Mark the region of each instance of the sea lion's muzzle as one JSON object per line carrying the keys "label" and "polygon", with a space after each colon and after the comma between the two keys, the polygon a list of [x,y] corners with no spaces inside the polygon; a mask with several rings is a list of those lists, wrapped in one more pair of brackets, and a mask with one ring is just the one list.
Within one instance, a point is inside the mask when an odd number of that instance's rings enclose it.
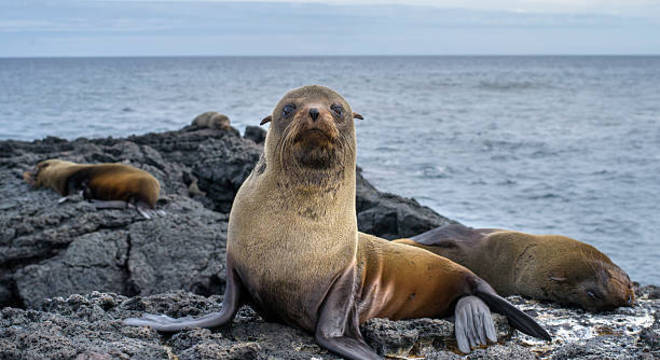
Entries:
{"label": "sea lion's muzzle", "polygon": [[635,296],[634,291],[632,287],[632,284],[628,284],[630,285],[626,288],[624,293],[621,299],[619,306],[628,307],[632,307],[634,304],[635,300]]}
{"label": "sea lion's muzzle", "polygon": [[318,104],[309,104],[298,111],[292,120],[293,122],[291,132],[293,149],[293,158],[301,165],[306,168],[323,169],[327,169],[332,167],[339,163],[343,149],[340,139],[340,134],[336,124],[335,119],[326,106],[321,106]]}
{"label": "sea lion's muzzle", "polygon": [[23,176],[24,181],[30,185],[30,186],[34,186],[36,181],[35,182],[36,177],[36,173],[34,172],[29,171],[25,171],[22,176]]}
{"label": "sea lion's muzzle", "polygon": [[334,122],[334,118],[329,112],[314,106],[310,106],[299,113],[294,120],[298,122],[296,131],[295,142],[304,142],[306,146],[325,146],[333,144],[337,141],[339,134]]}
{"label": "sea lion's muzzle", "polygon": [[41,169],[47,165],[41,164],[41,163],[34,167],[32,171],[29,170],[22,173],[24,181],[30,185],[31,186],[35,186],[37,182],[39,174]]}
{"label": "sea lion's muzzle", "polygon": [[613,307],[633,307],[635,300],[633,285],[628,276],[620,269],[617,267],[614,269],[608,269],[607,274],[609,278],[607,284],[607,292],[610,302]]}

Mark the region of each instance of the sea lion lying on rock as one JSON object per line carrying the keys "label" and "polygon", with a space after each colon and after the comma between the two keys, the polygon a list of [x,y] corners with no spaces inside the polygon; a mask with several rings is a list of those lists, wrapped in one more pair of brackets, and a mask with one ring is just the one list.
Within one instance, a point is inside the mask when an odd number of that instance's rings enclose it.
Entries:
{"label": "sea lion lying on rock", "polygon": [[195,327],[215,327],[230,323],[241,304],[250,303],[266,321],[276,321],[299,327],[313,333],[320,346],[350,359],[376,359],[380,357],[364,342],[358,325],[373,317],[399,319],[455,315],[456,338],[461,352],[497,340],[489,308],[506,315],[513,327],[533,336],[549,340],[549,334],[531,318],[500,297],[487,283],[462,266],[427,251],[365,235],[358,237],[355,203],[356,179],[356,143],[353,119],[360,117],[339,94],[325,87],[313,85],[292,90],[281,99],[270,116],[261,122],[272,122],[266,138],[264,154],[237,193],[230,214],[227,238],[227,281],[222,310],[196,319],[178,319],[148,314],[141,318],[124,320],[129,325],[148,325],[159,331],[174,331]]}
{"label": "sea lion lying on rock", "polygon": [[206,112],[199,115],[193,119],[191,125],[203,128],[222,129],[230,129],[230,121],[229,117],[223,114],[217,112],[209,111],[211,112]]}
{"label": "sea lion lying on rock", "polygon": [[554,235],[535,235],[512,231],[492,229],[474,229],[458,224],[452,224],[437,228],[411,238],[393,241],[422,248],[452,260],[466,267],[485,280],[502,296],[520,295],[536,299],[549,300],[562,304],[577,305],[589,311],[601,311],[623,306],[632,306],[635,298],[633,287],[628,275],[605,255],[592,246],[564,236]]}
{"label": "sea lion lying on rock", "polygon": [[59,202],[67,201],[68,197],[80,191],[84,198],[92,200],[97,208],[124,208],[133,207],[146,218],[150,218],[150,209],[154,209],[160,190],[160,185],[157,179],[145,171],[128,165],[117,163],[91,164],[79,164],[58,159],[51,159],[40,162],[33,171],[27,171],[23,173],[24,180],[29,184],[35,187],[46,187],[54,190],[64,197]]}

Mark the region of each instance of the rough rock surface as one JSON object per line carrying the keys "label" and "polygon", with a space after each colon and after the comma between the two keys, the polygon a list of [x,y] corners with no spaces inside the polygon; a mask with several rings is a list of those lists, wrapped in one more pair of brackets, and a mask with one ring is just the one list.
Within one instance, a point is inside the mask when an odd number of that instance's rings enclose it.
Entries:
{"label": "rough rock surface", "polygon": [[[192,316],[220,310],[222,296],[203,297],[186,292],[179,291],[144,297],[133,297],[95,292],[87,295],[72,295],[66,298],[57,297],[44,302],[39,308],[26,310],[7,307],[0,311],[0,359],[250,359],[340,359],[317,345],[310,334],[288,326],[265,322],[248,307],[242,307],[231,326],[212,330],[196,329],[170,334],[160,334],[147,327],[122,326],[121,319],[140,315],[144,312],[163,313],[173,317]],[[534,359],[538,357],[552,359],[653,359],[659,357],[658,337],[660,333],[659,302],[644,296],[647,288],[640,291],[641,296],[638,306],[597,315],[514,297],[509,298],[545,325],[554,338],[551,344],[536,340],[511,329],[503,317],[496,314],[495,319],[498,335],[498,344],[474,350],[468,355],[467,359]],[[391,321],[384,319],[373,319],[362,326],[362,331],[368,343],[382,355],[393,358],[460,359],[466,357],[456,352],[452,322],[436,319],[420,319],[405,321]]]}
{"label": "rough rock surface", "polygon": [[265,142],[266,132],[265,130],[258,126],[247,126],[245,130],[244,137],[244,138],[249,139],[253,141],[258,144],[261,144]]}
{"label": "rough rock surface", "polygon": [[[181,130],[126,138],[80,139],[68,141],[52,137],[32,142],[0,141],[0,306],[36,306],[46,298],[98,290],[128,295],[146,295],[181,289],[204,295],[223,293],[225,281],[224,273],[226,230],[228,213],[237,190],[253,168],[263,150],[263,146],[244,138],[234,129],[217,129],[188,126]],[[93,206],[80,198],[57,205],[58,194],[49,189],[33,190],[22,180],[22,172],[33,168],[38,162],[50,158],[62,158],[82,163],[124,162],[151,172],[163,185],[157,207],[165,211],[167,215],[146,221],[134,211],[110,210],[95,210]],[[388,237],[413,235],[450,221],[412,200],[379,192],[359,175],[357,196],[360,230]]]}
{"label": "rough rock surface", "polygon": [[361,174],[361,169],[358,167],[356,202],[358,226],[360,231],[389,239],[414,236],[439,226],[457,222],[443,217],[427,207],[421,205],[414,199],[410,199],[387,193],[383,193],[374,188]]}
{"label": "rough rock surface", "polygon": [[[187,126],[183,130],[122,138],[64,140],[51,137],[34,142],[0,141],[0,308],[0,359],[338,359],[316,344],[310,335],[287,326],[264,322],[248,306],[242,309],[231,327],[213,330],[196,329],[163,336],[149,329],[123,326],[119,320],[147,312],[184,316],[219,310],[225,282],[224,271],[227,217],[235,193],[262,153],[262,133],[253,128],[243,139],[234,128],[216,129]],[[496,317],[499,344],[471,352],[469,359],[511,358],[600,359],[660,358],[660,324],[658,287],[638,289],[639,306],[596,315],[515,297],[509,298],[547,327],[555,339],[550,345],[512,331],[501,317]],[[58,195],[50,190],[31,190],[20,175],[41,160],[57,157],[79,162],[125,162],[151,172],[163,186],[157,207],[167,213],[147,221],[131,210],[98,210],[79,197],[58,205]],[[420,319],[397,322],[376,318],[361,327],[366,339],[379,353],[391,357],[425,357],[429,359],[458,359],[452,324],[442,319]],[[360,230],[388,238],[410,236],[452,222],[413,200],[379,192],[358,173],[356,205]]]}

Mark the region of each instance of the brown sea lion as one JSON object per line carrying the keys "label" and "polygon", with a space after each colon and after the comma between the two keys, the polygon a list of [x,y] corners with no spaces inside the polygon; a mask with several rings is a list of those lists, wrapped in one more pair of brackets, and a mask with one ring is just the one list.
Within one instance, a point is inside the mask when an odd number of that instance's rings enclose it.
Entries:
{"label": "brown sea lion", "polygon": [[632,306],[634,299],[633,287],[628,275],[605,255],[592,246],[564,236],[554,235],[533,235],[519,232],[493,229],[474,229],[458,224],[452,224],[434,229],[409,239],[394,240],[395,242],[419,247],[450,259],[468,268],[492,285],[499,294],[504,296],[520,295],[536,299],[549,300],[563,304],[576,305],[591,311],[607,310],[622,306]]}
{"label": "brown sea lion", "polygon": [[157,179],[147,172],[128,165],[116,163],[94,164],[82,164],[56,159],[51,159],[38,163],[34,171],[26,171],[23,175],[24,180],[35,187],[46,187],[54,190],[64,197],[60,202],[65,200],[76,192],[81,191],[84,198],[93,200],[97,208],[116,208],[135,207],[144,217],[151,217],[144,209],[154,209],[160,190],[160,185]]}
{"label": "brown sea lion", "polygon": [[229,117],[223,114],[217,112],[209,111],[211,112],[206,112],[199,115],[192,121],[192,125],[204,128],[222,129],[226,129],[230,128],[230,121]]}
{"label": "brown sea lion", "polygon": [[454,314],[457,341],[462,351],[469,352],[471,346],[485,345],[488,340],[497,341],[489,308],[505,314],[514,327],[534,336],[549,339],[549,335],[532,319],[497,295],[487,283],[462,266],[427,251],[368,236],[358,237],[355,203],[356,171],[356,144],[353,118],[358,117],[342,97],[331,89],[314,85],[292,90],[283,97],[265,122],[273,121],[266,137],[264,154],[253,171],[239,189],[231,210],[227,238],[227,283],[221,311],[196,319],[179,319],[147,314],[143,318],[124,320],[131,325],[148,325],[160,331],[173,331],[194,327],[215,327],[229,323],[241,304],[250,303],[266,320],[286,323],[312,332],[321,346],[350,359],[378,359],[378,355],[364,342],[358,325],[374,316],[401,319],[427,316],[440,317]]}

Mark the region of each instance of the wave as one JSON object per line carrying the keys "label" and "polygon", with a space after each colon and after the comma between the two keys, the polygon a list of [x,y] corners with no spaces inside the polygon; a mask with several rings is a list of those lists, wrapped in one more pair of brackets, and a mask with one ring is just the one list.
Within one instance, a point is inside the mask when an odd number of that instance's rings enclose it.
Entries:
{"label": "wave", "polygon": [[492,90],[517,90],[540,89],[545,89],[552,87],[548,84],[544,84],[535,82],[527,81],[480,81],[477,87],[481,89]]}

